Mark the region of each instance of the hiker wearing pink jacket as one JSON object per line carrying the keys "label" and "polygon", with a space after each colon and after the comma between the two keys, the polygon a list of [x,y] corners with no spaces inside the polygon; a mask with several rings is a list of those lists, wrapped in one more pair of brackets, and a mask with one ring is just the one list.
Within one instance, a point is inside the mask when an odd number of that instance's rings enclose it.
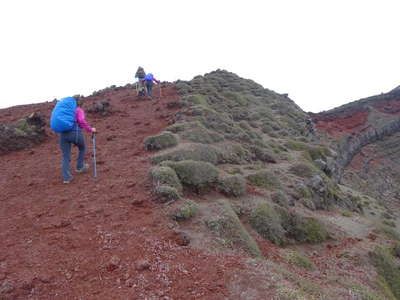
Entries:
{"label": "hiker wearing pink jacket", "polygon": [[87,171],[90,166],[84,162],[86,149],[84,137],[82,131],[82,129],[90,133],[95,133],[97,129],[90,126],[85,119],[85,113],[81,107],[82,103],[82,99],[78,96],[74,96],[75,99],[78,106],[75,113],[75,124],[71,130],[65,131],[60,133],[60,137],[59,141],[63,156],[62,166],[63,184],[69,184],[73,177],[70,171],[71,149],[72,144],[78,147],[79,151],[76,168],[76,173],[83,173]]}

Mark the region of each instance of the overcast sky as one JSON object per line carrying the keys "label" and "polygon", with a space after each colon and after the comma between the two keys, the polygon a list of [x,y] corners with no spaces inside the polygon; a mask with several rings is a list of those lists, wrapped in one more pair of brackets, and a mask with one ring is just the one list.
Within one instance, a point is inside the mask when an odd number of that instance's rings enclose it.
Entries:
{"label": "overcast sky", "polygon": [[316,112],[330,109],[348,102],[388,91],[400,85],[399,0],[273,0],[200,0],[153,0],[149,1],[121,0],[1,0],[0,5],[0,76],[1,84],[0,107],[46,101],[75,94],[89,95],[94,91],[113,85],[123,85],[134,81],[134,73],[139,65],[162,81],[188,80],[219,68],[233,72],[242,77],[251,79],[276,92],[287,93],[303,110]]}

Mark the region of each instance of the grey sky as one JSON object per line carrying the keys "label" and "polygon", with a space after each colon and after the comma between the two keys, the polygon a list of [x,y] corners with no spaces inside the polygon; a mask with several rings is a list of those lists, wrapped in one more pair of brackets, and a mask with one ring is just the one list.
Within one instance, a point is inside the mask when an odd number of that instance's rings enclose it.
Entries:
{"label": "grey sky", "polygon": [[252,79],[265,87],[280,93],[287,93],[303,110],[315,112],[332,108],[354,100],[388,91],[400,85],[399,63],[400,43],[398,37],[400,2],[387,0],[374,1],[344,0],[329,1],[323,0],[282,0],[276,1],[256,0],[204,0],[200,1],[182,0],[125,1],[121,0],[106,1],[96,0],[6,0],[0,2],[0,69],[1,91],[0,107],[46,101],[79,93],[86,95],[111,85],[123,85],[134,81],[134,74],[138,65],[142,65],[147,72],[151,72],[160,80],[173,81],[179,79],[187,80],[219,68],[233,72],[243,77]]}

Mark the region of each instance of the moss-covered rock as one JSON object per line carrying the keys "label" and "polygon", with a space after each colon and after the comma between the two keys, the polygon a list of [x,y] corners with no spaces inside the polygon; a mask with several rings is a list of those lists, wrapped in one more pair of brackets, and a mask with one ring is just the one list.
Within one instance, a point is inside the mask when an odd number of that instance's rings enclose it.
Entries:
{"label": "moss-covered rock", "polygon": [[166,152],[154,155],[151,159],[153,164],[158,164],[164,161],[177,161],[190,160],[208,162],[215,165],[219,163],[220,159],[220,151],[210,145],[198,144],[186,144],[176,149],[170,150]]}
{"label": "moss-covered rock", "polygon": [[150,169],[150,178],[152,179],[153,183],[154,186],[165,185],[167,185],[175,188],[178,192],[182,192],[182,185],[176,173],[172,168],[166,166],[163,166],[159,167],[154,167]]}
{"label": "moss-covered rock", "polygon": [[246,178],[248,181],[257,186],[272,190],[281,187],[281,183],[279,179],[268,171],[266,170],[262,170],[252,174],[248,175]]}
{"label": "moss-covered rock", "polygon": [[286,242],[285,236],[285,232],[281,225],[279,216],[273,208],[269,206],[267,202],[262,202],[252,212],[249,220],[252,227],[264,238],[270,241],[275,244],[280,245],[284,245]]}
{"label": "moss-covered rock", "polygon": [[216,183],[219,173],[218,169],[210,163],[190,160],[184,160],[186,161],[174,162],[170,162],[168,165],[173,169],[174,169],[178,177],[183,184],[197,192],[202,192],[207,190]]}
{"label": "moss-covered rock", "polygon": [[218,188],[220,191],[228,196],[238,197],[243,195],[246,193],[247,189],[246,180],[240,175],[234,175],[232,176],[224,176],[219,178],[218,181]]}
{"label": "moss-covered rock", "polygon": [[215,219],[206,221],[208,228],[220,236],[223,240],[225,246],[232,247],[238,247],[244,250],[253,256],[258,257],[262,256],[260,249],[255,241],[248,232],[243,225],[235,212],[229,202],[225,200],[222,200],[218,203],[221,210],[220,217]]}
{"label": "moss-covered rock", "polygon": [[147,137],[144,141],[145,149],[148,150],[159,150],[175,146],[178,144],[178,140],[176,136],[173,133],[166,131],[158,135],[152,136]]}

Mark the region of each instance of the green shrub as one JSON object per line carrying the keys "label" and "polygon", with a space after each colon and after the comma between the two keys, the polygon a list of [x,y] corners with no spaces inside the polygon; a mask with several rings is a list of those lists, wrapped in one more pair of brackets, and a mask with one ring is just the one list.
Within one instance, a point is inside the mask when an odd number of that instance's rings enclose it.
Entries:
{"label": "green shrub", "polygon": [[216,219],[206,221],[206,224],[209,229],[216,233],[222,238],[224,239],[224,245],[230,247],[236,246],[241,248],[253,256],[258,257],[262,256],[261,252],[257,244],[245,228],[239,219],[229,202],[225,200],[219,201],[219,205],[222,210],[221,216]]}
{"label": "green shrub", "polygon": [[176,83],[175,81],[175,86],[178,92],[178,94],[183,95],[190,93],[192,90],[191,86],[186,82],[179,80]]}
{"label": "green shrub", "polygon": [[203,127],[196,127],[198,128],[193,128],[185,131],[181,133],[181,137],[186,140],[188,140],[197,143],[205,143],[207,144],[219,142],[223,140],[224,138],[223,136],[215,132],[210,131],[206,129]]}
{"label": "green shrub", "polygon": [[400,258],[400,242],[398,241],[397,240],[393,246],[393,255],[399,258]]}
{"label": "green shrub", "polygon": [[331,154],[329,149],[325,147],[319,146],[313,146],[315,147],[310,146],[308,149],[308,154],[309,154],[312,161],[319,159],[321,159],[325,160],[326,158],[326,156],[330,156]]}
{"label": "green shrub", "polygon": [[247,99],[240,94],[236,92],[226,91],[227,92],[223,92],[222,95],[232,101],[236,104],[240,105],[241,106],[246,106],[248,103]]}
{"label": "green shrub", "polygon": [[324,225],[316,220],[311,218],[305,218],[299,222],[293,229],[294,234],[294,238],[298,241],[303,242],[315,243],[319,243],[323,242],[328,239],[328,234],[326,230]]}
{"label": "green shrub", "polygon": [[314,265],[308,258],[296,251],[289,251],[286,257],[289,263],[296,266],[309,270],[315,269],[314,268],[315,266]]}
{"label": "green shrub", "polygon": [[242,170],[238,167],[232,167],[228,169],[227,168],[226,172],[231,175],[242,174],[243,174]]}
{"label": "green shrub", "polygon": [[209,163],[216,164],[219,162],[219,151],[215,148],[209,145],[199,144],[192,144],[190,145],[184,145],[178,149],[174,149],[165,153],[157,154],[152,157],[151,160],[153,164],[158,164],[163,161],[178,161],[189,160],[209,162]]}
{"label": "green shrub", "polygon": [[150,178],[152,179],[153,183],[154,186],[165,185],[171,186],[175,188],[178,192],[182,192],[182,186],[180,181],[176,173],[172,168],[163,166],[165,167],[154,167],[150,169]]}
{"label": "green shrub", "polygon": [[291,140],[289,140],[283,145],[287,148],[294,151],[302,151],[310,149],[308,148],[310,147],[306,144],[302,142]]}
{"label": "green shrub", "polygon": [[219,178],[218,183],[219,190],[228,196],[238,197],[243,195],[246,193],[247,187],[245,179],[242,176],[238,175],[234,175],[232,176],[227,176]]}
{"label": "green shrub", "polygon": [[391,254],[389,250],[379,246],[374,249],[374,251],[370,253],[370,258],[373,264],[376,268],[379,275],[383,278],[390,288],[392,292],[397,299],[400,299],[400,271],[398,266],[394,258]]}
{"label": "green shrub", "polygon": [[222,145],[218,145],[218,162],[222,164],[243,164],[248,162],[251,161],[251,155],[250,151],[249,151],[239,144],[235,143],[223,143]]}
{"label": "green shrub", "polygon": [[289,168],[289,171],[293,174],[300,177],[306,178],[310,178],[317,173],[315,169],[316,168],[311,165],[306,163],[297,163]]}
{"label": "green shrub", "polygon": [[146,151],[147,150],[157,150],[164,149],[170,147],[176,146],[178,143],[178,139],[173,133],[166,131],[156,136],[150,136],[146,138],[144,142]]}
{"label": "green shrub", "polygon": [[252,146],[252,151],[254,154],[256,159],[257,159],[264,162],[273,163],[277,163],[277,159],[274,154],[270,153],[272,152],[268,150],[258,146],[254,146],[253,148]]}
{"label": "green shrub", "polygon": [[249,220],[252,227],[264,238],[270,241],[275,244],[280,245],[285,244],[285,232],[281,225],[279,216],[272,207],[269,206],[267,202],[262,202],[252,212]]}
{"label": "green shrub", "polygon": [[201,192],[211,187],[217,180],[219,172],[217,168],[211,164],[206,162],[195,161],[189,160],[177,162],[170,162],[169,165],[172,169],[174,169],[179,178],[182,183],[197,192]]}
{"label": "green shrub", "polygon": [[158,185],[160,186],[156,186],[154,190],[155,195],[157,196],[159,201],[163,203],[172,201],[176,200],[180,198],[180,194],[177,190],[177,189],[171,186],[165,185]]}
{"label": "green shrub", "polygon": [[400,241],[400,234],[393,228],[383,224],[381,224],[377,226],[373,231],[378,234],[382,234],[388,238],[396,241]]}
{"label": "green shrub", "polygon": [[280,190],[272,194],[271,197],[272,201],[276,203],[281,206],[286,207],[286,208],[289,207],[289,200],[286,194]]}
{"label": "green shrub", "polygon": [[178,133],[184,131],[188,129],[200,127],[203,125],[200,122],[196,121],[192,122],[178,122],[174,124],[167,127],[166,130],[174,133]]}
{"label": "green shrub", "polygon": [[184,96],[182,100],[187,102],[192,105],[202,105],[206,107],[208,107],[209,106],[207,100],[207,96],[199,94],[194,94],[190,95]]}
{"label": "green shrub", "polygon": [[281,184],[279,180],[276,175],[271,174],[268,170],[262,170],[250,175],[246,177],[248,181],[257,186],[262,187],[268,189],[273,189],[281,187]]}
{"label": "green shrub", "polygon": [[184,221],[190,219],[195,216],[198,210],[198,207],[195,202],[191,201],[189,201],[175,211],[173,214],[173,219],[179,222],[180,221]]}

